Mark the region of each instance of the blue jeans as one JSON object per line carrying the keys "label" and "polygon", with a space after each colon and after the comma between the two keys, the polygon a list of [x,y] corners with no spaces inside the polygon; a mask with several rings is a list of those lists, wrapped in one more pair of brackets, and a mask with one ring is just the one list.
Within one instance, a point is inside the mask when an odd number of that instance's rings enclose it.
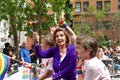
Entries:
{"label": "blue jeans", "polygon": [[115,71],[119,71],[120,69],[120,65],[119,64],[115,64],[114,67]]}

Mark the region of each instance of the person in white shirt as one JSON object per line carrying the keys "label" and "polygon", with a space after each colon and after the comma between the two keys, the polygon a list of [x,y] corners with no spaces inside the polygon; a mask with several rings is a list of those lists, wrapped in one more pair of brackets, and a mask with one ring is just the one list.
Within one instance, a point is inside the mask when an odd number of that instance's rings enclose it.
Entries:
{"label": "person in white shirt", "polygon": [[[77,71],[78,75],[77,73],[78,76],[77,80],[111,80],[109,71],[108,70],[104,63],[99,59],[96,57],[97,52],[98,48],[97,40],[94,38],[87,35],[81,35],[77,37],[77,41],[76,46],[77,50],[77,54],[79,58],[78,62],[77,67],[79,67],[79,70]],[[81,67],[81,72],[80,70]]]}
{"label": "person in white shirt", "polygon": [[[53,69],[52,64],[53,66],[53,58],[45,58],[47,59],[42,59],[42,63],[41,66],[42,68],[40,70],[40,74],[38,80],[42,80],[51,76],[53,73],[54,72]],[[54,43],[51,36],[49,35],[45,35],[43,36],[42,36],[40,45],[41,45],[42,50],[45,50],[49,48],[54,46]]]}

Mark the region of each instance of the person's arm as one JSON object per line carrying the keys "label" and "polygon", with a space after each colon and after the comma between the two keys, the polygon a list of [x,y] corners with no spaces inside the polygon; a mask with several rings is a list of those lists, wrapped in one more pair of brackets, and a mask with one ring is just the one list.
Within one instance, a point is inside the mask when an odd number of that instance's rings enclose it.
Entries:
{"label": "person's arm", "polygon": [[24,61],[24,55],[22,54],[24,54],[22,49],[21,48],[19,52],[20,54],[20,58],[23,63]]}
{"label": "person's arm", "polygon": [[66,28],[65,29],[68,33],[70,36],[73,43],[74,44],[76,44],[76,35],[73,31],[65,22],[64,15],[64,11],[62,11],[60,18],[60,24],[62,28]]}
{"label": "person's arm", "polygon": [[77,80],[84,80],[83,74],[78,74],[77,76]]}
{"label": "person's arm", "polygon": [[48,77],[50,78],[43,79],[46,80],[53,80],[52,77]]}
{"label": "person's arm", "polygon": [[55,50],[54,48],[50,48],[47,50],[42,50],[40,46],[41,45],[34,45],[35,47],[35,55],[40,58],[50,58],[54,56]]}
{"label": "person's arm", "polygon": [[48,69],[43,73],[44,74],[37,79],[39,80],[43,80],[49,77],[50,77],[53,72],[52,70],[48,70]]}
{"label": "person's arm", "polygon": [[71,28],[67,25],[65,28],[66,30],[69,34],[74,45],[75,43],[76,45],[76,35]]}
{"label": "person's arm", "polygon": [[[52,48],[50,48],[46,50],[42,50],[40,45],[39,44],[39,34],[37,32],[33,32],[34,44],[35,54],[37,57],[44,58],[48,58],[53,57],[54,53],[55,50]],[[51,55],[51,53],[52,53],[52,54]]]}
{"label": "person's arm", "polygon": [[35,55],[35,53],[33,52],[31,52],[30,57]]}
{"label": "person's arm", "polygon": [[79,59],[77,63],[77,80],[84,80],[84,78],[82,70],[82,66],[84,63],[84,59]]}
{"label": "person's arm", "polygon": [[53,58],[49,58],[47,62],[48,63],[46,67],[46,71],[44,72],[42,76],[40,76],[38,80],[43,80],[47,78],[52,76],[53,72]]}
{"label": "person's arm", "polygon": [[39,41],[40,37],[38,33],[37,32],[33,32],[33,35],[34,45],[37,45],[35,46],[39,45]]}

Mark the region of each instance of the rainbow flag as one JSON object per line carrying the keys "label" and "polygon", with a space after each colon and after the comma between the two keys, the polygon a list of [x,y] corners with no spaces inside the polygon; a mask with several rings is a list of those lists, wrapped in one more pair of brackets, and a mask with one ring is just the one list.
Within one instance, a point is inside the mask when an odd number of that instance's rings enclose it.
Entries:
{"label": "rainbow flag", "polygon": [[0,80],[4,80],[3,79],[10,66],[10,57],[8,57],[8,56],[1,53],[0,54]]}

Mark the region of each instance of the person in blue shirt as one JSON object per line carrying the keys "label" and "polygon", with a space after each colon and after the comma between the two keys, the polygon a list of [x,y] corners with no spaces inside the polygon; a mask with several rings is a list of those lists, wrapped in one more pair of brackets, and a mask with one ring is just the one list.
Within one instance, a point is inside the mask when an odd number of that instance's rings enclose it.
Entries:
{"label": "person in blue shirt", "polygon": [[28,49],[27,48],[27,43],[25,42],[23,42],[21,47],[19,51],[20,56],[20,60],[21,59],[23,63],[26,62],[31,63],[30,53]]}

